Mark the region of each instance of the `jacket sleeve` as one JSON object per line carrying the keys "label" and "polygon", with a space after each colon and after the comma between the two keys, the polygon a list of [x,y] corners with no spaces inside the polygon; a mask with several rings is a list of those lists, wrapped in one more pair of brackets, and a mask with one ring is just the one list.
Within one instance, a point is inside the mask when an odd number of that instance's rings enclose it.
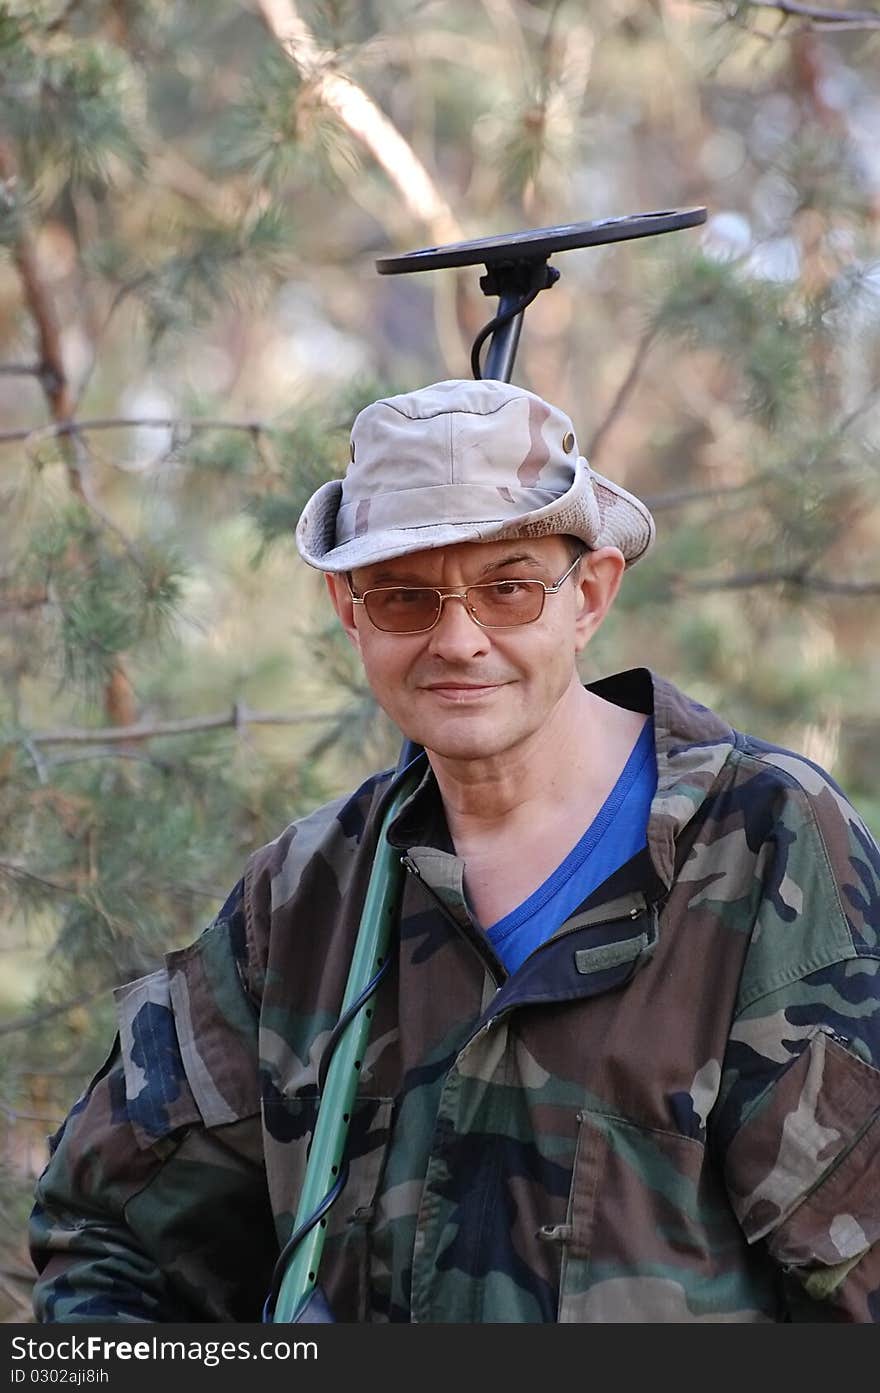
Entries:
{"label": "jacket sleeve", "polygon": [[765,851],[763,886],[724,1064],[714,1132],[730,1200],[749,1244],[761,1245],[780,1268],[786,1320],[880,1322],[880,851],[839,791],[829,781],[819,792],[794,799]]}
{"label": "jacket sleeve", "polygon": [[258,1320],[277,1250],[267,1196],[260,1141],[255,1008],[246,993],[240,965],[243,927],[239,886],[209,929],[191,947],[169,955],[163,968],[116,991],[119,1034],[108,1059],[50,1142],[50,1159],[37,1184],[30,1226],[31,1252],[38,1274],[34,1295],[34,1312],[40,1322],[111,1321],[189,1322]]}

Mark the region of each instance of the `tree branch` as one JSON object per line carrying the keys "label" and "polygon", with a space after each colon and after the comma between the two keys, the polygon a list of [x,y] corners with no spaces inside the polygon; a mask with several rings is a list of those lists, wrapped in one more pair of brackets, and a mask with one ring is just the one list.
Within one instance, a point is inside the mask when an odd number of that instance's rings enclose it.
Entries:
{"label": "tree branch", "polygon": [[703,591],[736,590],[776,584],[843,596],[880,595],[880,581],[838,581],[825,577],[811,575],[802,569],[785,569],[745,572],[722,578],[702,580],[686,580],[676,577],[671,582],[676,589]]}
{"label": "tree branch", "polygon": [[11,1021],[0,1025],[0,1037],[34,1028],[69,1011],[77,1006],[89,1004],[105,995],[111,984],[108,983],[98,989],[79,996],[65,1003],[40,1009],[28,1015],[15,1018]]}
{"label": "tree branch", "polygon": [[210,418],[184,418],[162,417],[155,418],[104,417],[98,418],[60,421],[41,426],[0,431],[0,445],[23,441],[36,444],[39,440],[83,434],[93,431],[132,428],[149,428],[177,430],[182,433],[209,430],[224,430],[243,431],[255,436],[276,433],[280,428],[259,420],[226,420]]}
{"label": "tree branch", "polygon": [[[65,368],[61,344],[61,332],[55,309],[40,271],[33,246],[23,226],[12,247],[12,256],[20,281],[25,302],[36,330],[40,358],[34,369],[43,389],[53,420],[57,423],[67,421],[74,413],[75,403]],[[82,462],[73,448],[66,457],[70,486],[75,495],[91,507],[83,477]],[[15,190],[18,175],[16,162],[11,148],[6,141],[0,141],[0,177],[11,191]]]}
{"label": "tree branch", "polygon": [[4,592],[0,587],[0,613],[27,610],[40,607],[50,602],[50,597],[45,587],[33,587],[17,590],[11,590]]}
{"label": "tree branch", "polygon": [[797,18],[807,21],[810,28],[816,28],[826,32],[832,30],[853,30],[867,29],[871,30],[880,28],[880,11],[852,11],[815,6],[798,3],[794,0],[742,0],[742,4],[750,8],[776,11],[785,18]]}
{"label": "tree branch", "polygon": [[656,326],[651,326],[644,333],[638,344],[627,374],[620,386],[605,416],[599,424],[587,446],[586,455],[592,462],[599,451],[604,438],[622,411],[636,384],[639,375],[652,345],[659,331]]}
{"label": "tree branch", "polygon": [[[20,1280],[32,1285],[34,1276],[33,1271],[23,1268],[11,1267],[4,1263],[0,1268],[0,1274],[7,1276],[15,1280]],[[70,1076],[79,1077],[79,1074]],[[48,1073],[52,1071],[45,1071]]]}
{"label": "tree branch", "polygon": [[437,243],[459,239],[462,235],[457,219],[416,154],[394,125],[354,81],[333,68],[335,56],[319,47],[306,23],[300,17],[293,0],[256,0],[256,7],[288,58],[317,96],[368,150],[396,188],[409,212],[429,229],[432,239]]}
{"label": "tree branch", "polygon": [[[61,883],[39,875],[18,864],[0,860],[0,876],[5,875],[12,879],[25,880],[67,896],[74,897],[80,894],[80,889],[75,885]],[[141,884],[147,888],[162,890],[179,897],[206,898],[216,903],[219,898],[216,891],[208,888],[189,884],[141,879]]]}
{"label": "tree branch", "polygon": [[21,1112],[7,1105],[0,1101],[0,1110],[5,1116],[9,1122],[26,1121],[43,1123],[56,1128],[64,1118],[58,1117],[49,1117],[44,1115]]}
{"label": "tree branch", "polygon": [[[39,348],[39,379],[56,427],[67,424],[74,415],[77,403],[66,372],[62,350],[60,326],[53,303],[38,263],[30,229],[24,219],[12,247],[12,257],[18,273],[25,302],[35,326]],[[139,559],[133,546],[123,531],[103,510],[92,496],[88,476],[90,460],[86,446],[77,433],[68,431],[62,452],[72,493],[98,518],[102,525],[116,535],[137,565]],[[130,722],[134,714],[133,692],[121,658],[117,655],[105,684],[104,693],[105,712],[121,725]],[[13,149],[7,141],[0,140],[0,177],[5,183],[13,202],[18,173]]]}
{"label": "tree branch", "polygon": [[41,373],[41,369],[39,364],[0,364],[0,375],[9,376],[28,376],[39,377]]}
{"label": "tree branch", "polygon": [[45,33],[50,34],[58,31],[63,28],[66,22],[81,5],[82,0],[67,0],[67,2],[57,16],[45,26]]}
{"label": "tree branch", "polygon": [[66,728],[29,735],[30,742],[35,745],[62,744],[102,744],[134,741],[190,734],[198,732],[229,727],[238,728],[248,725],[293,725],[313,723],[332,719],[339,714],[334,711],[309,712],[290,714],[258,712],[249,710],[244,703],[236,703],[230,713],[182,719],[177,721],[161,722],[150,725],[144,723],[98,728]]}
{"label": "tree branch", "polygon": [[[35,371],[45,394],[51,415],[56,423],[66,422],[73,413],[75,405],[62,357],[60,329],[49,295],[41,276],[33,248],[23,232],[12,247],[12,255],[21,283],[23,295],[36,329],[40,358]],[[73,449],[67,454],[66,463],[71,490],[86,506],[91,506],[83,477],[82,461]],[[13,187],[16,177],[15,164],[7,147],[0,141],[0,178]]]}
{"label": "tree branch", "polygon": [[28,870],[24,867],[11,862],[0,861],[0,875],[4,874],[14,879],[30,881],[36,884],[66,895],[75,896],[78,892],[76,887],[51,880]]}
{"label": "tree branch", "polygon": [[758,476],[739,484],[726,486],[722,485],[706,489],[688,489],[676,490],[661,494],[644,496],[643,500],[651,512],[669,510],[692,503],[713,501],[719,499],[748,492],[757,487],[764,481],[764,476]]}
{"label": "tree branch", "polygon": [[[28,1323],[33,1319],[31,1302],[28,1295],[23,1295],[15,1290],[4,1277],[0,1277],[0,1285],[5,1295],[13,1304],[13,1315],[17,1314],[20,1322]],[[33,1287],[34,1281],[33,1273],[26,1278],[22,1278],[27,1284],[28,1291]]]}

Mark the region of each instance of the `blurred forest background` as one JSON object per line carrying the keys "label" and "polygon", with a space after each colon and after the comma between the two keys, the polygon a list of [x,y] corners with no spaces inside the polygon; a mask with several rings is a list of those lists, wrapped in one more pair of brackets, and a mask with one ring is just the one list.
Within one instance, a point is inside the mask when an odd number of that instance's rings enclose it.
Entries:
{"label": "blurred forest background", "polygon": [[479,269],[380,278],[374,258],[458,238],[705,203],[705,227],[555,257],[562,280],[528,310],[514,377],[569,409],[591,461],[653,504],[660,543],[627,579],[613,616],[583,657],[583,678],[651,664],[744,729],[803,751],[832,771],[879,834],[880,356],[880,12],[844,4],[638,0],[49,0],[0,4],[0,1320],[29,1319],[30,1272],[23,1233],[33,1177],[45,1162],[46,1140],[106,1053],[114,1030],[109,988],[144,972],[210,922],[250,852],[296,816],[395,759],[398,737],[371,702],[351,653],[333,630],[320,576],[299,562],[289,534],[315,484],[344,468],[350,419],[371,396],[469,372],[469,345],[496,305],[479,291]]}

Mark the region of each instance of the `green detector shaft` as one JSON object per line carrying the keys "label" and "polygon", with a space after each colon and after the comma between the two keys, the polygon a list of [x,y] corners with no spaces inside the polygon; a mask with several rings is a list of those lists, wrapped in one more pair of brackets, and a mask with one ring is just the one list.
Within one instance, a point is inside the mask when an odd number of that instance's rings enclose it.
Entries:
{"label": "green detector shaft", "polygon": [[[335,1186],[342,1171],[350,1118],[373,1012],[366,1002],[344,1028],[330,1063],[318,1113],[293,1231],[297,1230],[312,1216]],[[397,920],[402,883],[399,855],[388,842],[387,830],[402,805],[417,785],[417,772],[403,779],[383,818],[342,1006],[342,1016],[359,999],[386,959],[392,928]],[[298,1244],[282,1279],[273,1314],[273,1322],[295,1322],[316,1288],[327,1223],[323,1217],[311,1227]]]}

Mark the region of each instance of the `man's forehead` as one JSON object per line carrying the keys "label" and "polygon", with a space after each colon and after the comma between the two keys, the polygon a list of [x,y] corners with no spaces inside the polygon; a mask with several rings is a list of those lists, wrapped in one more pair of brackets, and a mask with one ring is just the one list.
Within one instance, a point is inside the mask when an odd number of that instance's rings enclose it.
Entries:
{"label": "man's forehead", "polygon": [[354,573],[359,579],[379,583],[386,579],[429,579],[452,565],[459,566],[468,576],[474,576],[506,564],[520,563],[524,566],[555,566],[566,554],[563,537],[557,533],[548,536],[484,542],[472,541],[414,552],[357,569]]}

